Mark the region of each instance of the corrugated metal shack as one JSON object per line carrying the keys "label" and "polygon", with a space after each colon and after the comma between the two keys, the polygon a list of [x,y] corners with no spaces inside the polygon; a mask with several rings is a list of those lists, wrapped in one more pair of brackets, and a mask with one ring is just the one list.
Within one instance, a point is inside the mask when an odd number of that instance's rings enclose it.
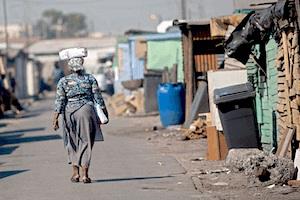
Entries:
{"label": "corrugated metal shack", "polygon": [[174,64],[178,64],[178,76],[179,80],[183,80],[182,58],[181,43],[181,36],[180,32],[173,32],[169,33],[147,34],[129,36],[127,42],[120,42],[117,47],[118,55],[118,67],[121,68],[120,73],[120,79],[124,81],[128,80],[143,79],[144,77],[144,73],[148,70],[162,70],[166,67],[171,68]]}
{"label": "corrugated metal shack", "polygon": [[222,44],[224,37],[211,37],[210,24],[210,20],[205,20],[192,22],[186,21],[182,21],[175,20],[173,24],[179,26],[182,33],[182,39],[184,62],[184,77],[186,88],[186,119],[188,115],[189,116],[193,99],[197,88],[197,81],[201,80],[208,70],[216,70],[223,60],[224,56],[224,50]]}
{"label": "corrugated metal shack", "polygon": [[182,82],[183,78],[183,68],[182,53],[181,36],[180,32],[172,32],[168,33],[164,33],[152,34],[140,36],[130,37],[128,41],[135,41],[136,45],[132,50],[135,50],[136,57],[138,57],[139,61],[135,63],[140,63],[140,69],[143,65],[144,75],[144,85],[143,83],[144,91],[144,99],[145,97],[144,108],[146,113],[158,111],[157,94],[157,90],[158,86],[163,80],[162,76],[162,72],[166,66],[166,68],[171,69],[175,64],[177,67],[177,79]]}
{"label": "corrugated metal shack", "polygon": [[[218,69],[224,59],[224,53],[223,44],[226,34],[223,33],[216,36],[216,29],[212,29],[212,21],[225,19],[227,17],[231,18],[231,21],[238,24],[246,15],[232,15],[212,19],[195,22],[179,21],[175,20],[174,24],[179,26],[182,32],[184,63],[184,78],[186,86],[186,118],[190,115],[191,107],[199,81],[205,79],[206,72],[210,70],[214,71]],[[256,108],[256,116],[262,144],[270,145],[267,147],[276,146],[279,139],[277,117],[278,89],[277,85],[278,73],[276,66],[276,55],[278,50],[277,45],[274,39],[271,39],[264,47],[257,45],[256,50],[257,55],[259,58],[262,50],[265,52],[265,71],[260,70],[256,63],[250,58],[246,66],[248,77],[248,81],[252,82],[256,91]]]}
{"label": "corrugated metal shack", "polygon": [[[126,41],[120,42],[117,46],[117,60],[115,64],[117,68],[117,76],[116,83],[119,81],[127,89],[124,82],[129,82],[133,80],[143,80],[144,96],[145,101],[144,105],[146,113],[156,111],[158,110],[156,92],[158,84],[162,82],[162,73],[165,67],[171,69],[175,64],[177,67],[177,81],[183,81],[183,60],[182,51],[181,32],[170,32],[168,33],[157,33],[134,35],[128,37]],[[117,90],[121,92],[122,88]],[[125,89],[125,94],[128,93]]]}

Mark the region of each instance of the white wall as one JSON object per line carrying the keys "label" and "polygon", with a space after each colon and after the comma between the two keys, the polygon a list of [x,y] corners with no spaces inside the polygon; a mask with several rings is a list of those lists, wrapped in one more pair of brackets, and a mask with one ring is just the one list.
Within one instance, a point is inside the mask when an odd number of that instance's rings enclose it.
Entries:
{"label": "white wall", "polygon": [[27,92],[29,96],[37,96],[39,92],[39,71],[37,66],[31,61],[29,61],[26,66],[27,70]]}
{"label": "white wall", "polygon": [[214,90],[216,89],[234,85],[239,84],[246,83],[247,81],[247,70],[220,70],[218,71],[209,71],[208,74],[208,84],[209,98],[210,110],[212,118],[212,126],[216,126],[217,130],[221,131],[223,130],[219,115],[218,110],[213,100],[214,98]]}
{"label": "white wall", "polygon": [[15,77],[16,81],[16,96],[19,98],[25,98],[28,96],[27,89],[27,70],[26,65],[27,59],[22,56],[18,56],[15,61],[16,66],[16,73]]}

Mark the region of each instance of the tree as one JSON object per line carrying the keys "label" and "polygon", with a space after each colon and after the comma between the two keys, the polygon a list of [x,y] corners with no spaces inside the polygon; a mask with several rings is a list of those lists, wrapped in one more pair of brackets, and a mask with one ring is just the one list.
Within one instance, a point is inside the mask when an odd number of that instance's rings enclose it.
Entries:
{"label": "tree", "polygon": [[53,9],[49,9],[51,10],[45,10],[42,14],[42,16],[45,20],[46,18],[49,23],[50,21],[50,24],[54,25],[59,24],[62,19],[63,21],[64,16],[63,12]]}
{"label": "tree", "polygon": [[65,27],[64,25],[67,35],[78,36],[86,35],[87,31],[86,18],[83,14],[77,13],[71,13],[67,15],[65,15],[64,21]]}
{"label": "tree", "polygon": [[73,37],[86,36],[88,32],[87,31],[86,16],[80,13],[73,13],[65,14],[61,11],[53,9],[49,9],[51,10],[46,10],[42,13],[42,17],[37,22],[35,26],[35,31],[36,35],[42,37],[40,38],[45,38],[49,39],[54,38],[69,37]]}

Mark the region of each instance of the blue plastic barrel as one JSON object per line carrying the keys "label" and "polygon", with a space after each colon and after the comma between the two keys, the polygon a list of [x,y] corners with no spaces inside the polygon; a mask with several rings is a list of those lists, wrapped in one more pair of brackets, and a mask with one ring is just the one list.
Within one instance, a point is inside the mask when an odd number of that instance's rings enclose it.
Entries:
{"label": "blue plastic barrel", "polygon": [[181,124],[184,122],[185,116],[185,94],[184,85],[181,83],[171,84],[173,83],[161,83],[158,87],[157,93],[158,105],[160,115],[160,119],[163,126],[166,127],[172,125],[176,125]]}

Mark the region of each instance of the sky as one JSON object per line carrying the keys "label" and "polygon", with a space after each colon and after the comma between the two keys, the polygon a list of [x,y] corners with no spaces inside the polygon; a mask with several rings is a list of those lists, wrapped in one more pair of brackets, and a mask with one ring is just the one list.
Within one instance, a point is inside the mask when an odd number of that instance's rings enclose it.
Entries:
{"label": "sky", "polygon": [[[44,10],[51,9],[55,9],[63,11],[64,13],[77,12],[84,14],[87,18],[87,23],[90,29],[99,32],[117,34],[121,34],[130,29],[155,30],[159,20],[181,19],[181,6],[180,0],[6,0],[7,4],[8,18],[8,23],[34,23],[39,18]],[[187,17],[190,19],[195,19],[208,18],[212,16],[220,16],[230,14],[233,12],[233,0],[186,0],[187,8]],[[3,6],[2,4],[3,0],[0,0],[0,23],[3,24]],[[156,19],[149,16],[157,16]]]}

